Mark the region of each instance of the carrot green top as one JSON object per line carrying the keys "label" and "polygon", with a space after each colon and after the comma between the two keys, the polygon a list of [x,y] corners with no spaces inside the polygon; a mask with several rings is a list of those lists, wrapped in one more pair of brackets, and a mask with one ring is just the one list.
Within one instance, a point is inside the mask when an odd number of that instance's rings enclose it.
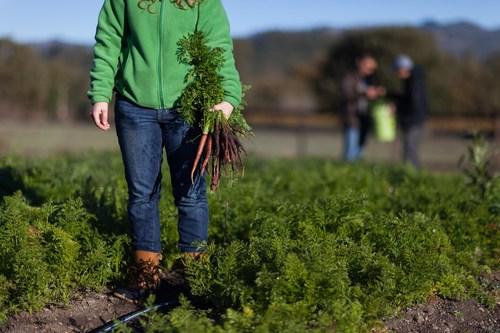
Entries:
{"label": "carrot green top", "polygon": [[95,39],[93,66],[90,73],[91,81],[88,95],[92,103],[111,101],[114,89],[140,106],[159,109],[177,107],[179,98],[186,85],[185,77],[189,67],[177,60],[177,42],[187,34],[196,30],[202,31],[206,35],[208,47],[220,47],[224,49],[224,65],[220,70],[225,95],[224,100],[237,107],[241,100],[242,90],[238,72],[236,68],[233,53],[233,44],[230,34],[227,16],[220,0],[204,0],[192,8],[186,5],[183,10],[169,0],[105,0],[99,16]]}

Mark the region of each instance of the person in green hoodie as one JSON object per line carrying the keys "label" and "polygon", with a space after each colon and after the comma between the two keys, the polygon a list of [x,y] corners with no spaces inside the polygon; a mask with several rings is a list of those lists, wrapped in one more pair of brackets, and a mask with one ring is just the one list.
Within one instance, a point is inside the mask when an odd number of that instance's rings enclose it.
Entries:
{"label": "person in green hoodie", "polygon": [[186,85],[185,77],[189,67],[179,62],[177,58],[177,44],[180,39],[195,31],[203,31],[209,47],[221,47],[224,51],[224,65],[219,72],[223,80],[224,100],[213,107],[214,112],[222,112],[227,119],[242,100],[241,84],[233,55],[233,47],[227,15],[220,0],[105,0],[99,15],[95,37],[94,56],[88,95],[92,105],[91,117],[98,128],[106,132],[111,128],[108,119],[109,105],[116,91],[115,126],[124,165],[129,197],[127,209],[135,262],[130,269],[131,274],[128,289],[139,299],[157,290],[160,280],[160,269],[161,251],[159,206],[163,152],[165,148],[170,171],[174,200],[178,213],[179,250],[188,257],[197,257],[204,252],[208,236],[208,209],[205,177],[198,173],[192,183],[190,172],[200,137],[200,129],[189,126],[177,110],[180,97]]}

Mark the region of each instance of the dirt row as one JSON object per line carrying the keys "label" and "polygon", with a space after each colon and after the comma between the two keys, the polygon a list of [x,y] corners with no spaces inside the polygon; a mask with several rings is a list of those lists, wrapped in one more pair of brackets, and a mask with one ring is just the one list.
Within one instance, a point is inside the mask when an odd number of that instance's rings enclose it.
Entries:
{"label": "dirt row", "polygon": [[[32,314],[24,312],[10,318],[6,325],[0,329],[0,333],[54,333],[87,332],[102,325],[108,321],[138,309],[136,306],[115,297],[109,292],[103,293],[82,293],[74,297],[66,307],[51,305],[36,313]],[[449,333],[500,333],[500,304],[491,310],[472,300],[458,302],[435,297],[425,304],[418,305],[405,310],[399,315],[385,321],[388,332],[405,333],[428,333],[432,332]]]}

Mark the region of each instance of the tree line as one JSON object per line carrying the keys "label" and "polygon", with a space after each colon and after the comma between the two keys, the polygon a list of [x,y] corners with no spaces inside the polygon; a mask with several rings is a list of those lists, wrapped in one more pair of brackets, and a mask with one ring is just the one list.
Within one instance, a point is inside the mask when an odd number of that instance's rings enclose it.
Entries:
{"label": "tree line", "polygon": [[[235,41],[235,56],[244,82],[254,87],[248,94],[249,112],[334,112],[338,109],[340,97],[338,85],[341,77],[352,68],[356,53],[368,50],[376,56],[380,63],[377,80],[390,89],[397,89],[398,85],[391,71],[392,58],[399,53],[406,53],[426,69],[429,89],[431,114],[443,116],[491,116],[500,114],[500,53],[493,54],[483,60],[470,55],[459,57],[446,52],[437,45],[434,35],[415,28],[375,28],[349,31],[341,34],[324,31],[296,33],[269,33]],[[31,45],[17,43],[9,39],[0,39],[0,114],[4,117],[17,117],[23,119],[41,118],[63,120],[80,120],[87,117],[88,103],[86,95],[89,82],[88,73],[92,59],[92,47],[57,43]]]}

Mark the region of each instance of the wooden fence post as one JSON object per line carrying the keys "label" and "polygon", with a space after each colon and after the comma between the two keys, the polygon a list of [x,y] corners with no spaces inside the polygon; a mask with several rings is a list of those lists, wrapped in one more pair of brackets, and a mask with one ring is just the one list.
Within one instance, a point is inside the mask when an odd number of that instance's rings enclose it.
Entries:
{"label": "wooden fence post", "polygon": [[493,150],[493,161],[495,173],[500,171],[500,114],[497,112],[494,117],[494,129]]}
{"label": "wooden fence post", "polygon": [[497,113],[494,117],[494,138],[495,144],[496,144],[500,143],[500,115],[498,114]]}

